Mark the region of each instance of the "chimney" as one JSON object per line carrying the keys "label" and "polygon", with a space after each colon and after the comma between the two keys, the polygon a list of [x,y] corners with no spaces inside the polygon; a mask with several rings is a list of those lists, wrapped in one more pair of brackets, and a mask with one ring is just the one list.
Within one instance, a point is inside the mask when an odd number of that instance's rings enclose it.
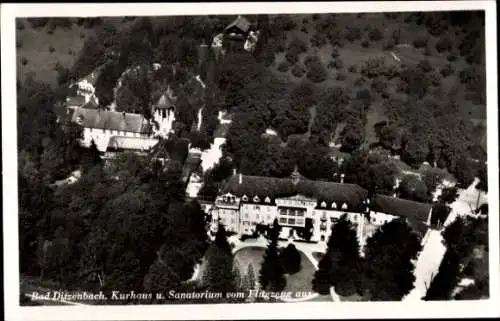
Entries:
{"label": "chimney", "polygon": [[237,169],[235,168],[233,168],[233,175],[237,175]]}
{"label": "chimney", "polygon": [[343,172],[340,176],[340,183],[344,183],[344,178],[345,174]]}
{"label": "chimney", "polygon": [[242,175],[240,172],[239,177],[239,184],[242,184]]}

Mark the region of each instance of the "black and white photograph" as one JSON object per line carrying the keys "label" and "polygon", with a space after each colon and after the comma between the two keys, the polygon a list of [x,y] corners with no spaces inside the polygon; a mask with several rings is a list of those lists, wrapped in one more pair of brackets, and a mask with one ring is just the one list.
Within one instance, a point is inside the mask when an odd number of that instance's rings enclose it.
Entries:
{"label": "black and white photograph", "polygon": [[[15,288],[4,288],[19,320],[52,319],[52,311],[86,311],[83,317],[117,320],[103,308],[131,308],[152,308],[159,313],[183,306],[202,308],[170,319],[205,317],[201,310],[211,308],[210,316],[215,319],[218,304],[229,307],[218,320],[257,316],[267,309],[276,318],[308,315],[306,311],[321,303],[321,316],[333,316],[342,304],[342,315],[369,314],[370,304],[391,302],[396,309],[428,313],[426,306],[438,303],[465,306],[490,316],[498,299],[498,134],[497,121],[495,3],[491,1],[457,1],[458,9],[452,8],[452,1],[358,3],[352,6],[346,3],[239,3],[179,4],[81,4],[35,5],[10,6],[9,27],[2,20],[2,57],[9,46],[12,53],[2,65],[10,65],[11,72],[2,75],[2,116],[5,264],[13,274],[4,276]],[[21,310],[43,308],[42,312],[30,317]],[[155,319],[143,309],[138,318]],[[392,307],[375,315],[390,317]]]}

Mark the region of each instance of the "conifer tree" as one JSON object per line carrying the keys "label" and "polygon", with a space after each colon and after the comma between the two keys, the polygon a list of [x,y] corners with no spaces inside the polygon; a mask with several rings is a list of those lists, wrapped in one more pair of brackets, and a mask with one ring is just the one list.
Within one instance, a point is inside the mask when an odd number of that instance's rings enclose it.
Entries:
{"label": "conifer tree", "polygon": [[208,264],[205,272],[204,283],[208,290],[218,292],[227,292],[236,291],[238,283],[236,278],[237,276],[233,267],[233,257],[230,246],[227,240],[225,228],[220,224],[214,242],[207,252],[207,256]]}
{"label": "conifer tree", "polygon": [[335,287],[336,292],[342,295],[350,295],[357,291],[360,271],[360,265],[361,261],[359,244],[357,238],[355,229],[351,222],[347,220],[345,214],[341,219],[332,229],[332,233],[329,239],[327,251],[319,263],[319,268],[316,272],[313,281],[313,289],[321,294],[328,294],[331,286]]}
{"label": "conifer tree", "polygon": [[411,229],[405,221],[401,219],[397,219],[385,224],[375,232],[375,234],[367,240],[365,251],[365,267],[366,277],[363,284],[370,294],[373,301],[399,301],[412,290],[415,279],[413,272],[415,267],[412,261],[416,259],[417,255],[421,249],[420,239]]}
{"label": "conifer tree", "polygon": [[278,249],[278,240],[281,228],[276,218],[271,228],[269,229],[267,237],[269,242],[264,257],[260,272],[259,281],[262,289],[268,291],[280,291],[284,289],[286,285],[286,280],[284,276],[284,270],[280,261]]}

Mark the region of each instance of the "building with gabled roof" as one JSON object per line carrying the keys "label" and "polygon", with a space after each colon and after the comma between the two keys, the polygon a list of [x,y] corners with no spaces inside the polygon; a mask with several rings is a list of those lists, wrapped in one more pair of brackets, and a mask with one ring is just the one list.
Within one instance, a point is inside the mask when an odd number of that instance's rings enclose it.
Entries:
{"label": "building with gabled roof", "polygon": [[376,195],[370,198],[367,190],[357,185],[305,179],[295,172],[288,178],[281,178],[254,176],[236,174],[228,178],[221,186],[212,211],[213,224],[219,222],[225,225],[227,230],[241,234],[253,234],[258,225],[270,225],[276,218],[282,227],[280,238],[300,238],[307,229],[312,233],[311,241],[327,242],[333,226],[344,214],[356,226],[360,245],[364,244],[366,239],[365,224],[380,226],[396,218],[405,218],[408,223],[420,236],[424,235],[431,223],[432,205],[383,195]]}
{"label": "building with gabled roof", "polygon": [[251,25],[250,21],[244,17],[240,15],[238,15],[236,19],[232,22],[224,29],[224,33],[233,37],[237,36],[241,36],[244,40],[245,39],[250,29]]}
{"label": "building with gabled roof", "polygon": [[[110,147],[110,141],[114,144],[116,148],[121,148],[127,146],[125,149],[133,149],[144,150],[150,148],[154,141],[152,137],[152,125],[143,115],[130,113],[109,111],[100,108],[94,109],[89,109],[88,108],[71,108],[67,110],[69,114],[69,120],[83,127],[83,138],[80,144],[89,147],[93,140],[99,151],[104,152]],[[123,138],[141,138],[138,140],[128,141]],[[122,137],[119,139],[110,140],[114,137]],[[137,148],[129,148],[135,146]]]}

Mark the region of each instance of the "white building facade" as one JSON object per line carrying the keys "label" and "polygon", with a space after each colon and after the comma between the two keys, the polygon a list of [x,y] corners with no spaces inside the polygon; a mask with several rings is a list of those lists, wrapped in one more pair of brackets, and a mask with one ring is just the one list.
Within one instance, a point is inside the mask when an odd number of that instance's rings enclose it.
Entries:
{"label": "white building facade", "polygon": [[[229,178],[222,190],[222,194],[217,197],[211,212],[213,225],[220,223],[224,225],[226,230],[243,235],[251,235],[255,233],[259,225],[270,226],[276,218],[282,228],[280,238],[293,240],[303,238],[303,234],[308,230],[312,235],[309,241],[316,242],[328,242],[333,227],[345,214],[350,222],[355,226],[361,247],[366,243],[366,239],[379,227],[392,220],[410,215],[406,219],[412,227],[416,224],[420,228],[428,226],[432,212],[431,205],[385,196],[375,196],[374,200],[377,204],[372,208],[366,191],[357,185],[349,184],[286,179],[246,176],[239,174]],[[280,184],[284,195],[277,195],[275,188],[267,188],[267,184],[276,186]],[[407,213],[406,207],[412,207],[414,212]],[[253,184],[255,188],[255,194],[251,192]]]}

